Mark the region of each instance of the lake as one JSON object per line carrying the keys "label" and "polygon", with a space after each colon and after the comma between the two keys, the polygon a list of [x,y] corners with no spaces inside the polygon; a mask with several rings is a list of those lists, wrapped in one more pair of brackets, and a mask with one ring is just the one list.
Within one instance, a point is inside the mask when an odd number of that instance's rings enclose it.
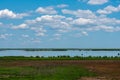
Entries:
{"label": "lake", "polygon": [[118,56],[118,53],[120,53],[120,51],[31,51],[17,50],[6,50],[4,51],[0,51],[0,56],[42,56],[46,57],[51,56],[62,56],[63,55],[68,56],[68,55],[72,57],[75,56],[86,56],[84,57],[91,56]]}

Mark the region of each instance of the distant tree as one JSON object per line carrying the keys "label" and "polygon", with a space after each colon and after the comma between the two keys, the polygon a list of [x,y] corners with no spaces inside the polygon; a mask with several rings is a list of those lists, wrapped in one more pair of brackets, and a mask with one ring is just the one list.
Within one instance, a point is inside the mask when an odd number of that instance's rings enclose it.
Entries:
{"label": "distant tree", "polygon": [[120,53],[118,53],[118,56],[120,56]]}
{"label": "distant tree", "polygon": [[80,55],[83,57],[83,54]]}
{"label": "distant tree", "polygon": [[36,58],[41,58],[38,56],[36,56]]}

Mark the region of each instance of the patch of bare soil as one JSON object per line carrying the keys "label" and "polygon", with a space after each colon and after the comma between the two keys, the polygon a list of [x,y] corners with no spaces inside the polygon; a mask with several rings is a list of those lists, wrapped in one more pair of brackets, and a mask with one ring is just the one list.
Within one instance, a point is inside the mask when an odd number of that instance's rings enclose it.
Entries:
{"label": "patch of bare soil", "polygon": [[80,79],[78,80],[111,80],[105,77],[83,77]]}

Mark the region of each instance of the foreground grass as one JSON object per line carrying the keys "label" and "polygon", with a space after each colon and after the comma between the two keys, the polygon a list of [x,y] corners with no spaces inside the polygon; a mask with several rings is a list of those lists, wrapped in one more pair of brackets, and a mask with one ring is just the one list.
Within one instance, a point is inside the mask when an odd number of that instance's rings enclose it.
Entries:
{"label": "foreground grass", "polygon": [[[82,57],[78,56],[72,57],[66,56],[50,57],[38,57],[40,56],[32,57],[16,56],[15,57],[11,56],[7,56],[5,57],[0,57],[0,63],[1,61],[0,68],[0,80],[77,80],[81,78],[79,77],[87,77],[96,76],[96,74],[78,65],[60,65],[62,64],[56,65],[51,64],[45,65],[43,66],[42,64],[40,65],[37,64],[32,66],[26,65],[28,66],[16,66],[12,65],[12,66],[7,65],[7,63],[11,63],[13,61],[18,61],[17,64],[20,61],[24,61],[28,60],[27,61],[41,60],[45,61],[43,60],[50,60],[48,61],[55,60],[120,60],[120,57],[105,57],[107,56],[101,57],[90,57],[92,56],[86,57]],[[5,66],[6,65],[8,66]]]}
{"label": "foreground grass", "polygon": [[43,66],[45,67],[41,66],[42,67],[38,66],[40,67],[0,67],[0,80],[76,80],[80,78],[80,77],[87,76],[95,76],[95,74],[91,72],[90,72],[86,69],[81,67],[75,66]]}
{"label": "foreground grass", "polygon": [[[77,56],[73,57],[67,56],[49,57],[40,57],[38,56],[34,57],[14,56],[8,56],[4,57],[0,57],[0,80],[77,80],[81,78],[82,77],[91,77],[96,76],[96,75],[93,70],[93,67],[97,69],[94,71],[98,70],[98,77],[99,75],[99,69],[101,74],[102,73],[104,74],[102,75],[108,74],[108,73],[112,75],[113,74],[119,76],[119,65],[118,61],[120,60],[120,57],[116,56],[117,57],[105,57],[107,56],[101,57],[90,57],[92,56],[86,57]],[[106,64],[107,63],[102,61],[102,60],[107,61],[105,60],[112,61],[112,63],[111,62],[107,62],[110,64]],[[106,68],[100,68],[105,64]],[[77,62],[79,61],[83,61],[85,60],[84,64],[83,62]],[[112,64],[114,63],[113,61],[116,61],[114,65]],[[88,62],[91,60],[93,62]],[[106,70],[105,72],[102,70]],[[90,68],[87,68],[88,66]],[[115,71],[116,69],[116,72],[113,72]],[[103,62],[98,62],[101,61]],[[112,70],[113,68],[113,71],[111,71]],[[120,79],[115,79],[118,80]],[[116,65],[117,63],[117,67]],[[86,65],[87,67],[85,67]],[[65,62],[62,62],[63,61]],[[71,61],[73,62],[70,62]]]}

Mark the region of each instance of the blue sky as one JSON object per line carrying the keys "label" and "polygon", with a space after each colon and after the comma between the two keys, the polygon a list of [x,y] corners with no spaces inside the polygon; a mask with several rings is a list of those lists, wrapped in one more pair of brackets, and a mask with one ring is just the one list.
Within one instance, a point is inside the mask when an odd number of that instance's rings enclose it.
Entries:
{"label": "blue sky", "polygon": [[0,0],[0,48],[119,48],[120,46],[120,39],[119,34],[120,36],[120,0],[28,0]]}

